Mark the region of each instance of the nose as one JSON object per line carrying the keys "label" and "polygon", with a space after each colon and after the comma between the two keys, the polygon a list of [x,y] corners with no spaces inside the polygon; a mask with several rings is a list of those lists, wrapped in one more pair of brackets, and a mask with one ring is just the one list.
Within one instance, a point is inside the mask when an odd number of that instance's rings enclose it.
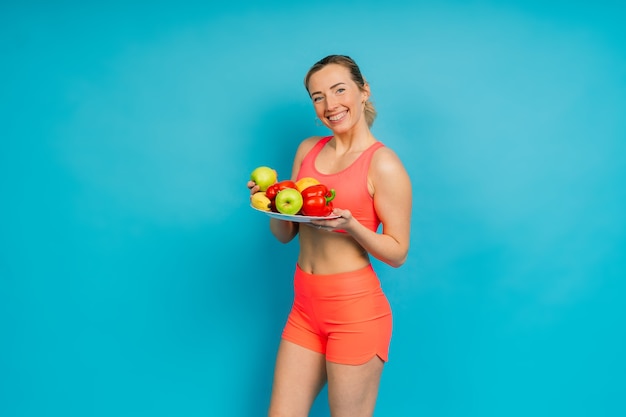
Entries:
{"label": "nose", "polygon": [[338,100],[332,95],[328,95],[325,100],[326,104],[326,109],[327,111],[331,111],[337,108],[338,106]]}

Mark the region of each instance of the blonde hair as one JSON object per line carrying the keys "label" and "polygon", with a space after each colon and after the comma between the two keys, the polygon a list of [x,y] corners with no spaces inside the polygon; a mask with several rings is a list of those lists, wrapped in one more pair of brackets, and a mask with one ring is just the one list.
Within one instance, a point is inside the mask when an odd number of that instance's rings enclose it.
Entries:
{"label": "blonde hair", "polygon": [[[337,64],[347,68],[350,72],[352,80],[355,82],[361,91],[365,90],[366,82],[358,66],[354,60],[348,56],[344,55],[329,55],[319,61],[312,66],[307,73],[304,79],[304,84],[307,91],[309,91],[308,86],[310,78],[313,74],[330,64]],[[377,115],[377,112],[372,102],[368,99],[365,103],[364,112],[365,119],[369,127],[371,127]]]}

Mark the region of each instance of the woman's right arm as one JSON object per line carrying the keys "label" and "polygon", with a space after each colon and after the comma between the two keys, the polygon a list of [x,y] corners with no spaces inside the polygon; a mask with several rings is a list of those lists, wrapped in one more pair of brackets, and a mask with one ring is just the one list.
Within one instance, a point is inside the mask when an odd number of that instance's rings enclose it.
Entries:
{"label": "woman's right arm", "polygon": [[272,233],[276,238],[276,239],[282,243],[288,243],[297,235],[299,230],[298,223],[270,218],[270,229]]}

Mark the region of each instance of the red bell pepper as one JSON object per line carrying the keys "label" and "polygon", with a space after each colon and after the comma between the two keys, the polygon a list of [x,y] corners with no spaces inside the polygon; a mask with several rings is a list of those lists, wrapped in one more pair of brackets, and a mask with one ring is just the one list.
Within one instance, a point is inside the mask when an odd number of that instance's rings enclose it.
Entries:
{"label": "red bell pepper", "polygon": [[279,192],[286,188],[292,188],[297,189],[295,182],[290,180],[283,180],[272,185],[265,191],[266,195],[269,199],[273,201],[278,193]]}
{"label": "red bell pepper", "polygon": [[309,216],[315,216],[324,217],[330,215],[333,210],[333,206],[332,201],[335,197],[335,189],[329,189],[323,184],[317,184],[305,188],[301,193],[303,197],[303,205],[301,210],[304,215]]}
{"label": "red bell pepper", "polygon": [[297,189],[295,182],[290,180],[283,180],[272,185],[266,190],[265,194],[271,200],[270,207],[271,212],[278,212],[275,205],[275,199],[277,194],[284,189],[289,188]]}

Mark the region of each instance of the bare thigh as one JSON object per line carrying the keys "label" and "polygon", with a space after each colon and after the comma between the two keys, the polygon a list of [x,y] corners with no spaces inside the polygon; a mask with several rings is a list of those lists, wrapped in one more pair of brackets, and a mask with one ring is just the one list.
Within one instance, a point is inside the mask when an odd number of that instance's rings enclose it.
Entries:
{"label": "bare thigh", "polygon": [[280,343],[276,362],[269,414],[270,417],[307,417],[312,404],[326,382],[326,361],[324,355],[310,350],[282,339]]}
{"label": "bare thigh", "polygon": [[371,360],[362,365],[344,365],[327,361],[328,390],[329,403],[332,417],[372,417],[375,406],[378,393],[380,379],[383,369],[384,363],[378,356],[374,356]]}

